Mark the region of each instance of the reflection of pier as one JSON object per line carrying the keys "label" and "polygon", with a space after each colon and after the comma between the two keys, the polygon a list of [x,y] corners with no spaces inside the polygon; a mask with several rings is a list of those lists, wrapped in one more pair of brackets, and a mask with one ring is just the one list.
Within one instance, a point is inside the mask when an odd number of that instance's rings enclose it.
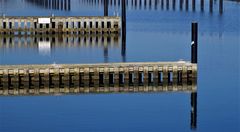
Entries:
{"label": "reflection of pier", "polygon": [[130,85],[126,83],[119,85],[118,83],[112,84],[110,84],[98,85],[99,82],[93,82],[93,84],[83,83],[85,84],[80,85],[72,84],[72,83],[68,81],[58,82],[59,81],[44,84],[44,86],[34,86],[30,84],[30,85],[26,86],[22,86],[19,84],[13,84],[14,87],[0,87],[0,96],[29,96],[54,95],[77,94],[96,94],[103,93],[101,94],[122,93],[149,93],[182,92],[186,92],[191,93],[191,102],[190,123],[190,128],[195,129],[196,129],[197,125],[197,90],[196,79],[192,79],[188,80],[183,80],[183,83],[180,84],[175,81],[174,82],[170,84],[166,81],[165,80],[163,84],[155,83],[134,83],[134,85]]}
{"label": "reflection of pier", "polygon": [[[189,11],[190,9],[191,8],[193,12],[196,11],[196,5],[199,5],[199,8],[202,13],[206,7],[205,0],[126,0],[126,5],[128,9],[135,10],[159,10],[157,9],[166,10],[176,10],[176,9]],[[105,5],[104,0],[82,0],[82,4],[97,5]],[[121,5],[121,0],[107,0],[109,1],[108,4],[111,8],[114,7],[118,7],[118,9]],[[217,0],[219,1],[218,5],[219,5],[218,10],[221,15],[223,12],[223,0]],[[213,12],[213,0],[209,0],[208,4],[209,10],[209,12]],[[214,3],[216,4],[216,0]],[[196,3],[199,2],[198,4]]]}
{"label": "reflection of pier", "polygon": [[113,47],[119,47],[120,43],[119,35],[77,35],[63,34],[65,35],[22,35],[18,36],[14,35],[1,35],[0,38],[0,48],[13,48],[17,47],[19,48],[24,47],[33,48],[37,48],[39,45],[39,43],[44,42],[51,44],[51,48],[58,47],[95,47],[93,46],[101,47],[105,46],[105,45]]}
{"label": "reflection of pier", "polygon": [[[58,81],[54,81],[50,84],[46,82],[43,86],[20,86],[19,84],[15,84],[13,85],[17,87],[2,87],[0,90],[0,96],[19,95],[50,95],[67,94],[71,94],[92,93],[123,93],[130,92],[128,93],[134,92],[132,93],[141,92],[196,92],[197,88],[196,87],[196,81],[195,79],[191,80],[183,80],[183,83],[180,84],[176,82],[174,82],[170,84],[166,81],[162,84],[156,83],[134,83],[132,86],[127,83],[119,85],[118,83],[110,84],[98,85],[98,82],[93,82],[93,84],[84,84],[78,85],[69,83],[69,81],[64,81],[60,83]],[[188,82],[191,81],[191,83]]]}
{"label": "reflection of pier", "polygon": [[71,0],[25,0],[25,1],[40,7],[47,9],[59,10],[63,10],[67,11],[71,10]]}

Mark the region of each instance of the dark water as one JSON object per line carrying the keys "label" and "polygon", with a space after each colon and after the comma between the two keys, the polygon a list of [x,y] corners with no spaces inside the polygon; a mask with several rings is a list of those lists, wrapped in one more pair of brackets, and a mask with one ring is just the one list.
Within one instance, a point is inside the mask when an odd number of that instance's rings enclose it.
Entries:
{"label": "dark water", "polygon": [[[176,4],[175,11],[172,7],[172,0],[167,8],[165,0],[163,8],[160,1],[155,7],[155,1],[147,2],[145,7],[143,0],[141,6],[135,6],[135,1],[129,0],[127,8],[127,27],[126,56],[121,55],[121,36],[118,36],[116,41],[95,44],[86,37],[87,41],[79,44],[65,43],[51,46],[51,49],[40,49],[39,45],[23,44],[26,39],[14,37],[14,40],[21,43],[8,45],[0,41],[0,64],[31,64],[74,63],[118,62],[126,61],[128,62],[147,61],[165,61],[190,60],[191,21],[199,21],[199,53],[197,95],[197,127],[195,131],[215,131],[232,132],[239,131],[240,118],[239,112],[240,90],[239,72],[240,46],[240,3],[229,1],[224,1],[224,13],[220,15],[218,9],[218,0],[214,1],[213,12],[209,11],[209,1],[205,1],[205,7],[203,12],[200,8],[200,0],[196,1],[196,11],[192,12],[191,0],[189,2],[189,6],[187,11],[185,4],[180,10],[179,0],[176,0]],[[134,94],[130,93],[120,94],[93,94],[60,96],[16,97],[0,97],[0,131],[6,132],[13,131],[193,131],[191,128],[191,93],[177,92],[175,93],[144,93]],[[0,11],[8,16],[49,16],[52,14],[64,16],[92,16],[103,15],[103,4],[95,3],[95,0],[72,0],[68,9],[63,9],[55,7],[47,7],[40,3],[33,0],[0,0]],[[117,1],[111,0],[109,8],[109,15],[120,15],[121,9]]]}

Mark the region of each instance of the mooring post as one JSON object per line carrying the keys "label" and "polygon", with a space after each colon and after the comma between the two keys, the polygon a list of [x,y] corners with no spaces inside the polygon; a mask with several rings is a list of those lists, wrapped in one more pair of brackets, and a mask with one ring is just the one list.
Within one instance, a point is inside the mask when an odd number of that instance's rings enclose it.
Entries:
{"label": "mooring post", "polygon": [[123,60],[125,63],[126,51],[126,1],[124,0],[122,0],[122,50],[121,55],[122,53]]}
{"label": "mooring post", "polygon": [[219,13],[222,14],[223,12],[223,0],[219,0]]}
{"label": "mooring post", "polygon": [[209,10],[211,14],[213,11],[213,0],[209,0]]}
{"label": "mooring post", "polygon": [[104,0],[104,16],[108,16],[108,0]]}
{"label": "mooring post", "polygon": [[198,44],[198,23],[196,22],[192,22],[192,35],[191,39],[192,37],[191,48],[191,63],[197,63],[197,56],[198,50],[197,52]]}

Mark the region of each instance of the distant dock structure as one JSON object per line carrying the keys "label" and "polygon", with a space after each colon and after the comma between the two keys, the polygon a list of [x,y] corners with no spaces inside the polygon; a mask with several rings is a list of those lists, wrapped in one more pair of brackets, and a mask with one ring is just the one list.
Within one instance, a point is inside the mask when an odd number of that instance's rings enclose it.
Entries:
{"label": "distant dock structure", "polygon": [[55,16],[53,15],[49,17],[50,16],[37,16],[39,17],[31,16],[25,16],[27,17],[19,16],[4,16],[4,15],[0,17],[0,34],[53,34],[58,33],[62,34],[66,33],[67,34],[119,34],[120,32],[121,26],[121,22],[120,17],[114,16],[86,16],[88,17],[80,16]]}

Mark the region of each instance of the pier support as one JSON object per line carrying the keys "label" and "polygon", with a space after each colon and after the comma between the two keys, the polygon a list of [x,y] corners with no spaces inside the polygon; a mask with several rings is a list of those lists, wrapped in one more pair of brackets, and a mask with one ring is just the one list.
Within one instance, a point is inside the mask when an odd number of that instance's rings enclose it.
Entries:
{"label": "pier support", "polygon": [[197,22],[193,22],[192,25],[192,35],[191,39],[192,37],[191,48],[191,63],[197,63],[197,54],[198,50],[197,52],[198,44],[198,23]]}

